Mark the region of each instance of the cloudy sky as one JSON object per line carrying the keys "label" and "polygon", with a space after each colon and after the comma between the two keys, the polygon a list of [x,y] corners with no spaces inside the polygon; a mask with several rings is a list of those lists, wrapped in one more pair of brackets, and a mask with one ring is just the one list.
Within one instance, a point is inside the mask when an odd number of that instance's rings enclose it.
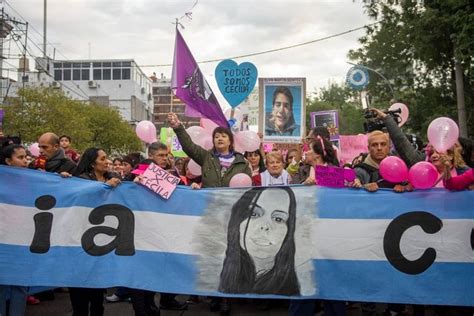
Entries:
{"label": "cloudy sky", "polygon": [[[192,10],[192,20],[185,18],[180,20],[185,28],[182,33],[196,60],[225,58],[283,47],[317,39],[360,27],[371,22],[364,13],[362,1],[340,0],[199,0]],[[190,10],[196,0],[48,0],[48,54],[52,57],[56,47],[56,59],[86,59],[90,57],[111,59],[132,58],[140,65],[164,65],[172,63],[174,44],[174,20]],[[329,81],[342,82],[350,65],[346,64],[348,50],[359,46],[357,39],[365,33],[362,29],[339,37],[287,50],[235,60],[239,63],[246,61],[254,63],[258,69],[260,77],[307,77],[307,93],[328,85]],[[17,19],[29,21],[30,26],[31,50],[34,54],[42,55],[32,42],[42,47],[43,13],[43,0],[8,0],[3,2],[6,12]],[[215,87],[214,72],[217,62],[200,65],[212,87]],[[172,67],[164,66],[143,67],[144,72],[150,75],[154,72],[170,77]]]}

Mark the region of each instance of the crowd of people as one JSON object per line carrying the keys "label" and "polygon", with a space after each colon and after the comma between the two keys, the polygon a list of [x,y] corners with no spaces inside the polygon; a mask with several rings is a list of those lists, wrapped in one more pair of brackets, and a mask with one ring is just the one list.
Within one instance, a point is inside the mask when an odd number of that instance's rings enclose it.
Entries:
{"label": "crowd of people", "polygon": [[[379,172],[380,164],[389,155],[398,155],[409,167],[421,161],[427,161],[437,168],[439,179],[435,186],[452,190],[474,189],[472,140],[460,138],[454,147],[443,153],[437,151],[431,146],[413,146],[392,117],[376,109],[371,109],[384,123],[387,130],[371,132],[368,136],[368,153],[362,153],[349,164],[341,166],[338,157],[338,152],[329,140],[329,131],[325,128],[317,127],[310,131],[301,146],[284,154],[277,149],[266,154],[260,149],[250,152],[240,153],[233,150],[234,136],[230,129],[217,127],[212,134],[213,148],[208,151],[193,142],[176,114],[168,113],[168,124],[174,130],[188,158],[173,158],[167,145],[158,142],[150,144],[147,149],[147,158],[140,153],[132,153],[119,157],[110,158],[102,148],[87,148],[81,155],[72,148],[71,137],[64,135],[59,137],[50,131],[38,137],[40,156],[34,158],[23,145],[9,141],[2,145],[0,164],[16,167],[37,169],[60,174],[64,177],[74,176],[89,180],[102,182],[114,187],[125,181],[137,181],[147,164],[154,163],[181,179],[180,185],[190,186],[194,189],[217,187],[228,187],[233,176],[243,173],[251,177],[253,187],[284,186],[295,184],[318,185],[317,166],[328,166],[352,168],[356,175],[354,180],[346,183],[348,187],[364,189],[372,193],[381,188],[389,188],[401,193],[414,190],[409,182],[392,183],[384,179]],[[186,303],[178,302],[174,294],[162,293],[159,306],[154,305],[155,292],[137,289],[119,288],[112,296],[106,297],[106,301],[113,302],[130,298],[136,315],[160,315],[160,309],[183,310],[187,308]],[[74,315],[104,315],[104,289],[68,288]],[[10,297],[9,310],[10,315],[24,315],[26,303],[38,304],[39,300],[33,296],[29,296],[27,287],[1,285],[0,290],[0,315],[7,315],[6,298],[8,292]],[[243,293],[254,287],[265,288],[271,294],[271,285],[265,284],[264,275],[252,271],[252,280],[247,282],[248,287],[243,290],[228,289],[224,283],[220,287],[220,291]],[[298,300],[290,303],[289,315],[313,315],[316,302]],[[324,301],[325,315],[345,315],[346,302],[334,301]],[[209,309],[226,314],[230,313],[230,299],[213,297]],[[201,166],[202,174],[194,176],[188,167],[191,159]],[[363,303],[364,315],[374,315],[373,304]],[[388,305],[393,313],[402,313],[404,305]],[[231,276],[235,271],[231,270],[221,272]],[[416,312],[422,315],[423,309],[417,307]],[[191,297],[190,302],[197,301],[198,297]],[[249,264],[250,269],[256,269],[254,264]],[[282,294],[296,294],[297,290],[290,292]]]}

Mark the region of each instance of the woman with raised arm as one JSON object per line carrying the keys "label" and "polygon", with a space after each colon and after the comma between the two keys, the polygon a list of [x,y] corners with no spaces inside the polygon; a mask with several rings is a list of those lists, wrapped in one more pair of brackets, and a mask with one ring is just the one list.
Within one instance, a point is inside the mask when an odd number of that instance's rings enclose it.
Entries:
{"label": "woman with raised arm", "polygon": [[243,155],[233,151],[233,145],[234,141],[232,132],[228,128],[220,127],[215,128],[212,135],[213,141],[213,148],[208,151],[193,142],[179,120],[175,113],[168,113],[168,119],[169,125],[173,128],[184,151],[188,156],[201,166],[202,170],[202,188],[213,187],[228,187],[230,181],[233,176],[239,173],[244,173],[251,177],[251,171]]}

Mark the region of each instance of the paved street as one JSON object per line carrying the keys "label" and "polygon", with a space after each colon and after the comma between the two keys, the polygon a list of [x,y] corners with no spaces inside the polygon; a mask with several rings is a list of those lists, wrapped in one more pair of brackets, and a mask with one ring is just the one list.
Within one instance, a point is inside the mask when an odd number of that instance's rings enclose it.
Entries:
{"label": "paved street", "polygon": [[[255,300],[248,300],[241,299],[232,301],[232,310],[231,315],[240,316],[281,316],[288,315],[288,300],[271,300],[271,310],[259,310]],[[68,293],[55,293],[55,299],[51,301],[44,301],[37,305],[31,305],[27,306],[27,311],[26,316],[55,316],[72,315],[72,310]],[[201,296],[199,304],[190,305],[187,311],[177,311],[161,310],[161,316],[213,316],[219,315],[219,313],[209,311],[209,299]],[[132,304],[128,302],[118,302],[116,303],[104,303],[105,311],[105,316],[134,316]],[[355,304],[347,308],[348,316],[362,316],[359,304]],[[176,300],[183,301],[187,300],[188,295],[179,295]],[[159,300],[159,295],[157,293],[155,300],[158,306]],[[108,295],[112,294],[113,290],[109,290]]]}
{"label": "paved street", "polygon": [[[42,302],[38,305],[28,305],[26,316],[42,316],[49,315],[53,316],[72,315],[72,310],[68,293],[55,293],[55,300]],[[261,315],[274,316],[287,315],[287,310],[288,306],[286,301],[275,301],[273,308],[268,311],[259,311],[254,304],[249,300],[236,301],[232,305],[232,315],[245,315],[249,316],[256,315]],[[162,316],[178,316],[194,315],[198,316],[211,315],[219,315],[219,313],[213,313],[209,311],[209,304],[206,298],[201,297],[201,302],[194,305],[189,305],[188,311],[172,311],[164,310],[160,312]],[[132,304],[127,302],[119,302],[117,303],[105,303],[105,315],[116,316],[134,316]],[[180,301],[185,301],[188,296],[181,295],[176,298]],[[158,294],[155,298],[157,304],[160,302]]]}

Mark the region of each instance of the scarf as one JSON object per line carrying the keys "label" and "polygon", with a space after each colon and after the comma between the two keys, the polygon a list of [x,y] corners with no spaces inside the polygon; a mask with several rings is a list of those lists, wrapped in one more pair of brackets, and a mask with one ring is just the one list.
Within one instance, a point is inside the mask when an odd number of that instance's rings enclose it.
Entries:
{"label": "scarf", "polygon": [[62,148],[56,151],[56,152],[53,156],[46,161],[45,170],[49,172],[56,172],[61,166],[63,162],[66,157]]}
{"label": "scarf", "polygon": [[289,185],[288,173],[286,170],[282,170],[282,173],[277,177],[272,176],[269,172],[268,170],[267,170],[260,174],[261,178],[262,186],[272,186],[285,185]]}
{"label": "scarf", "polygon": [[221,170],[221,174],[223,174],[232,164],[235,159],[235,153],[232,151],[231,151],[227,154],[221,154],[214,150],[213,152],[214,156],[218,158],[222,169]]}

